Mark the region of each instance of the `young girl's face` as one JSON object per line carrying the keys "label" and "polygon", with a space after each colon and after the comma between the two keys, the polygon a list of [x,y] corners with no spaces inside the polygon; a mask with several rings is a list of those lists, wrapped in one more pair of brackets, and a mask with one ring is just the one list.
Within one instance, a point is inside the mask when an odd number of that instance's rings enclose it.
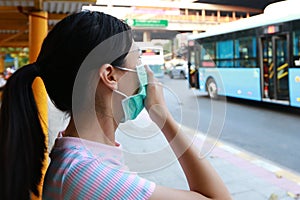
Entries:
{"label": "young girl's face", "polygon": [[[121,91],[128,96],[130,96],[136,94],[138,90],[140,85],[137,74],[136,72],[129,71],[125,71],[124,69],[124,73],[123,75],[118,82],[118,90]],[[133,44],[130,51],[126,57],[125,59],[125,63],[122,67],[134,70],[136,70],[136,66],[137,66],[141,65],[140,56],[139,50],[137,46],[133,43]]]}

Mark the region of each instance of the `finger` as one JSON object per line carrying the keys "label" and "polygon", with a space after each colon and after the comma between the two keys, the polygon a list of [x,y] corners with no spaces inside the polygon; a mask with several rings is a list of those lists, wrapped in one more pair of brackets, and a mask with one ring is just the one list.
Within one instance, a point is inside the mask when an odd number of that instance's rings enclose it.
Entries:
{"label": "finger", "polygon": [[148,83],[153,83],[155,81],[154,78],[154,73],[153,72],[148,65],[145,65],[145,68],[147,73],[148,79]]}

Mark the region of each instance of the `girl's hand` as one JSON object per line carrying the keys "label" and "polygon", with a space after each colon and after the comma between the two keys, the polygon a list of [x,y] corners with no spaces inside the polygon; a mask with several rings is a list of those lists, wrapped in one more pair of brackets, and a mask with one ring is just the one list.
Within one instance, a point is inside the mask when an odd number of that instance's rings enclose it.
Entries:
{"label": "girl's hand", "polygon": [[145,107],[149,114],[151,119],[161,128],[162,128],[167,118],[171,116],[166,105],[163,92],[163,86],[154,76],[154,74],[149,67],[149,66],[145,65],[145,68],[148,76],[147,95],[145,101]]}

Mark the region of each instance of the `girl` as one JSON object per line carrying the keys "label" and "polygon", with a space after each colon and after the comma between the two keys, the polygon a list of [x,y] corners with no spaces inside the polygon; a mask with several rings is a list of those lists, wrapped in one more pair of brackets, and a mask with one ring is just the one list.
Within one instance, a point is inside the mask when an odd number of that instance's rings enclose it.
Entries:
{"label": "girl", "polygon": [[[43,195],[43,199],[194,199],[231,199],[229,192],[218,175],[205,159],[199,159],[198,153],[189,143],[168,110],[164,99],[161,85],[154,77],[150,69],[146,66],[142,66],[139,60],[139,54],[135,45],[130,27],[126,24],[112,16],[97,12],[86,11],[71,15],[59,22],[49,33],[43,43],[40,53],[36,62],[23,67],[13,74],[6,84],[3,94],[0,116],[0,161],[1,199],[29,199],[31,194]],[[174,152],[178,157],[189,184],[189,191],[168,188],[157,185],[153,182],[140,177],[135,173],[128,171],[122,160],[122,153],[119,145],[115,140],[115,134],[118,124],[135,118],[145,106],[151,119],[159,126]],[[50,155],[51,161],[44,179],[43,194],[38,194],[37,185],[41,180],[41,173],[42,163],[46,149],[44,134],[40,124],[38,111],[31,87],[34,79],[38,76],[42,78],[49,96],[56,107],[70,116],[70,121],[65,131],[61,132],[56,140]]]}

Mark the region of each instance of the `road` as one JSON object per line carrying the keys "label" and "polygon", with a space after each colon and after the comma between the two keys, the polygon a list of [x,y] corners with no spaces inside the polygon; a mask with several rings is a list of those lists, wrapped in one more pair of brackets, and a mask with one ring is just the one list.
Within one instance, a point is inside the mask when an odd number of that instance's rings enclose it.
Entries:
{"label": "road", "polygon": [[258,102],[249,101],[230,98],[213,101],[207,97],[199,94],[197,91],[188,89],[188,85],[187,80],[171,79],[167,76],[159,80],[165,85],[165,94],[168,105],[174,113],[173,114],[178,121],[185,126],[198,130],[203,133],[227,143],[238,147],[276,163],[278,165],[300,173],[300,112],[292,109],[288,109],[283,106],[278,106],[268,105]]}

